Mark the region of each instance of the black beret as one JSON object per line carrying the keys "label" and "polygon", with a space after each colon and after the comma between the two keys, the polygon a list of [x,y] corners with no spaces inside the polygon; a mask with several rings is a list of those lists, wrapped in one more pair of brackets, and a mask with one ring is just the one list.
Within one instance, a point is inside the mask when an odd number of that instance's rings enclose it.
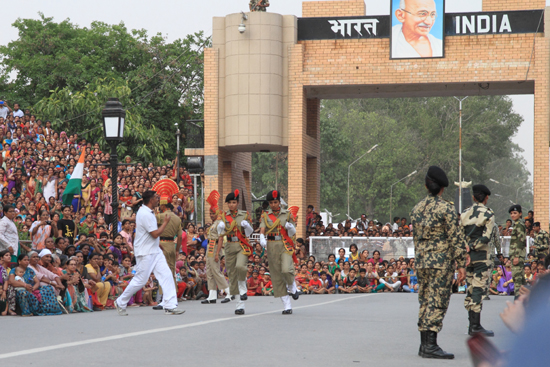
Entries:
{"label": "black beret", "polygon": [[521,205],[517,204],[515,204],[511,206],[508,211],[510,214],[512,211],[516,211],[521,213],[522,212],[522,208]]}
{"label": "black beret", "polygon": [[472,186],[472,191],[474,195],[475,195],[479,193],[482,193],[488,196],[492,195],[491,194],[490,190],[484,185],[480,184]]}
{"label": "black beret", "polygon": [[233,200],[239,201],[239,197],[240,195],[239,190],[235,190],[235,191],[227,195],[225,201],[226,203]]}
{"label": "black beret", "polygon": [[430,166],[426,175],[426,179],[427,178],[436,183],[440,186],[443,187],[447,187],[449,186],[449,182],[446,174],[440,167],[436,166]]}
{"label": "black beret", "polygon": [[280,196],[277,190],[273,190],[268,193],[266,199],[267,201],[271,201],[275,200],[280,201]]}
{"label": "black beret", "polygon": [[532,225],[535,227],[540,227],[540,222],[536,222]]}

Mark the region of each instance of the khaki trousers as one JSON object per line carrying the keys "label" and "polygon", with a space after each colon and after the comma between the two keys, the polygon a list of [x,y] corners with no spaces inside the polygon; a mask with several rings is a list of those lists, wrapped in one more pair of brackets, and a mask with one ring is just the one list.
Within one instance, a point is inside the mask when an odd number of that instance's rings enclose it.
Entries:
{"label": "khaki trousers", "polygon": [[[210,257],[206,256],[206,266],[207,278],[208,290],[210,291],[219,289],[220,290],[225,290],[228,286],[227,282],[224,276],[221,271],[219,262],[215,262],[214,257]],[[214,252],[216,252],[216,247]]]}
{"label": "khaki trousers", "polygon": [[227,242],[225,246],[225,253],[226,267],[229,277],[230,295],[239,295],[238,281],[246,281],[248,257],[244,255],[241,247],[240,242]]}
{"label": "khaki trousers", "polygon": [[291,286],[294,281],[295,283],[295,270],[292,257],[286,250],[282,241],[268,241],[267,246],[267,257],[268,255],[270,273],[273,286],[274,297],[282,297],[288,295],[287,286]]}
{"label": "khaki trousers", "polygon": [[160,241],[162,247],[162,251],[163,253],[169,268],[174,280],[174,284],[176,285],[176,293],[177,293],[176,270],[176,256],[175,243],[172,241]]}

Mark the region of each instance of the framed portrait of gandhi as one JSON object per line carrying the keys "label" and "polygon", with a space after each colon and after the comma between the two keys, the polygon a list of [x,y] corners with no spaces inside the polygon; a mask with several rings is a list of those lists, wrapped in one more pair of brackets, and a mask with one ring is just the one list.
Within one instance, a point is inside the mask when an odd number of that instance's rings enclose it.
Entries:
{"label": "framed portrait of gandhi", "polygon": [[444,58],[444,30],[445,0],[391,0],[391,6],[390,13],[391,21],[390,44],[390,59]]}

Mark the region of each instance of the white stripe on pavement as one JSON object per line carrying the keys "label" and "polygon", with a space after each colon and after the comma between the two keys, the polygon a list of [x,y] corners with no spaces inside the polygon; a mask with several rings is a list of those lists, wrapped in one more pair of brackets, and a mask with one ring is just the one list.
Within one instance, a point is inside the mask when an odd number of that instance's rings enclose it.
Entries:
{"label": "white stripe on pavement", "polygon": [[[44,347],[28,349],[4,354],[0,354],[0,359],[4,359],[61,349],[84,345],[122,339],[150,334],[188,328],[210,324],[214,323],[241,319],[261,316],[269,314],[282,312],[280,310],[252,314],[222,318],[206,321],[197,322],[188,324],[162,328],[153,329],[110,336],[60,344]],[[294,307],[293,310],[322,306],[334,303],[361,298],[374,295],[374,294],[359,295],[361,296],[348,297],[320,303],[309,305]]]}

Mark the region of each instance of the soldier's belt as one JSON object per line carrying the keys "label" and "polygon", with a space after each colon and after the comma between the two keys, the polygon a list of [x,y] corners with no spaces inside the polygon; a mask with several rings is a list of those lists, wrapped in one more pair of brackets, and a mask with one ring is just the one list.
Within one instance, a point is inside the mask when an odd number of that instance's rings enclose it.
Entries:
{"label": "soldier's belt", "polygon": [[174,238],[172,237],[160,237],[160,240],[163,241],[174,241]]}
{"label": "soldier's belt", "polygon": [[227,238],[229,242],[240,242],[239,238],[236,236],[232,236],[234,237],[229,237]]}
{"label": "soldier's belt", "polygon": [[267,240],[272,241],[282,241],[282,236],[269,236],[268,234],[267,239]]}

